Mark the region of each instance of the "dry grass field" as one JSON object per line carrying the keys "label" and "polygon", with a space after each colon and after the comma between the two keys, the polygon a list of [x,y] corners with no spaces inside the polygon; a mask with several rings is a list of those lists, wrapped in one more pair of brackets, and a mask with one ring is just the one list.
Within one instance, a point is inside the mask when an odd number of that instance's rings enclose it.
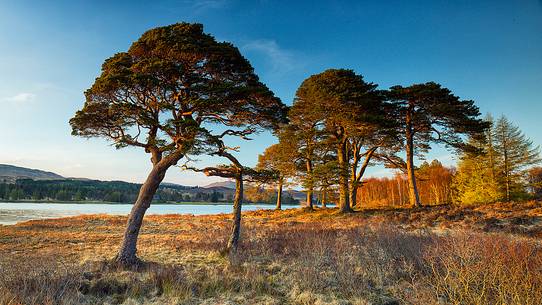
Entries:
{"label": "dry grass field", "polygon": [[333,209],[272,211],[272,209],[243,213],[242,241],[239,254],[234,257],[225,257],[220,254],[229,233],[230,215],[198,216],[182,215],[146,216],[138,248],[140,257],[148,263],[139,270],[117,270],[108,263],[117,249],[125,224],[125,217],[97,215],[25,222],[12,226],[0,226],[0,304],[523,304],[542,304],[542,202],[529,202],[463,207],[441,206],[418,209],[369,209],[342,216]]}

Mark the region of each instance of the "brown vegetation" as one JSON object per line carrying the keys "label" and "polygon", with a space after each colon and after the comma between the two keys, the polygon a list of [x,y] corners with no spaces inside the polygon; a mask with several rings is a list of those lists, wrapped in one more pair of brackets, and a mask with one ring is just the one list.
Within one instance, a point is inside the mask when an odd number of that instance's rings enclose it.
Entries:
{"label": "brown vegetation", "polygon": [[466,207],[442,206],[409,210],[367,210],[349,215],[338,215],[336,209],[269,211],[245,212],[239,255],[229,259],[219,255],[228,238],[232,215],[195,216],[185,215],[147,216],[141,234],[140,257],[150,263],[137,272],[117,270],[106,263],[114,255],[126,218],[116,216],[96,215],[27,222],[12,226],[0,226],[0,304],[147,304],[467,304],[537,304],[542,297],[542,251],[539,243],[542,236],[542,205],[539,201]]}

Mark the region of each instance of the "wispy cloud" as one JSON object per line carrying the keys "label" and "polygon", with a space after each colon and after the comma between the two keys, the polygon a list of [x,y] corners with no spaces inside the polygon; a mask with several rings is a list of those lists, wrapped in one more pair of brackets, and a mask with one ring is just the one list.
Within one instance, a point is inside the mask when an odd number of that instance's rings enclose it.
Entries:
{"label": "wispy cloud", "polygon": [[228,2],[228,0],[192,0],[194,1],[190,1],[195,9],[198,10],[215,9],[225,7]]}
{"label": "wispy cloud", "polygon": [[178,14],[180,12],[185,12],[187,16],[200,15],[204,14],[211,10],[216,10],[221,9],[226,7],[230,4],[231,0],[182,0],[180,1],[154,1],[151,5],[155,8],[161,11],[166,11],[172,13]]}
{"label": "wispy cloud", "polygon": [[271,73],[275,74],[279,74],[286,73],[294,69],[298,64],[299,66],[299,61],[296,61],[293,52],[285,49],[281,48],[275,40],[259,39],[261,40],[255,40],[243,45],[242,49],[248,51],[253,51],[262,53],[267,59],[271,68]]}
{"label": "wispy cloud", "polygon": [[5,101],[15,103],[26,103],[35,100],[36,96],[35,94],[26,92],[21,92],[23,93],[19,93],[13,96],[3,98],[2,100]]}
{"label": "wispy cloud", "polygon": [[186,1],[179,2],[177,7],[181,6],[186,9],[186,8],[190,8],[192,9],[194,13],[200,13],[204,12],[208,10],[217,9],[223,8],[223,7],[227,6],[230,0],[184,0]]}

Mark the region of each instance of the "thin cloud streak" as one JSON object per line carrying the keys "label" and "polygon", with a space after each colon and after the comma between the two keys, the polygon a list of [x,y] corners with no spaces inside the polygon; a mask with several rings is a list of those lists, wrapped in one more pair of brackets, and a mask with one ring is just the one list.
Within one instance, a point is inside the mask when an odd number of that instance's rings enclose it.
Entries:
{"label": "thin cloud streak", "polygon": [[216,9],[224,7],[227,3],[229,1],[225,0],[196,0],[194,1],[190,1],[194,9],[198,10],[198,11],[210,9]]}
{"label": "thin cloud streak", "polygon": [[261,39],[252,41],[242,46],[242,49],[246,51],[253,51],[258,52],[262,54],[267,58],[268,62],[271,67],[270,73],[275,74],[284,74],[293,70],[299,66],[299,61],[296,61],[294,54],[290,51],[281,48],[275,40]]}
{"label": "thin cloud streak", "polygon": [[36,96],[35,94],[31,93],[23,92],[10,97],[6,97],[2,99],[4,101],[16,103],[24,103],[29,102],[35,100]]}

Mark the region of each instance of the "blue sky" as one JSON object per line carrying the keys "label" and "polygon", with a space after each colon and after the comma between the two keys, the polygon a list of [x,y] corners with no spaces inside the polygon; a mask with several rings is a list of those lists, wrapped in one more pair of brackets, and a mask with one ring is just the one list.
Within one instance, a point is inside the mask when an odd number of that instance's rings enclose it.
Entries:
{"label": "blue sky", "polygon": [[[261,79],[286,103],[290,105],[296,89],[304,78],[329,68],[350,68],[384,88],[398,84],[405,85],[429,81],[440,82],[462,98],[475,100],[483,113],[490,112],[497,116],[504,114],[517,124],[537,145],[542,144],[540,122],[542,115],[542,99],[539,91],[542,85],[542,1],[440,1],[266,1],[201,0],[171,1],[0,1],[0,162],[54,171],[65,176],[141,182],[150,168],[149,156],[138,149],[116,150],[103,140],[95,139],[87,140],[71,136],[68,121],[84,102],[83,91],[91,85],[105,59],[117,52],[125,51],[144,31],[154,27],[182,21],[203,23],[206,31],[218,39],[233,42],[252,63]],[[239,156],[247,165],[254,165],[258,154],[275,141],[271,135],[263,134],[254,140],[243,144]],[[165,181],[193,185],[210,183],[213,179],[172,168]],[[437,147],[429,156],[453,165],[455,156]],[[381,175],[385,172],[379,167],[370,170],[369,175]],[[202,157],[201,164],[210,164],[216,161]]]}

